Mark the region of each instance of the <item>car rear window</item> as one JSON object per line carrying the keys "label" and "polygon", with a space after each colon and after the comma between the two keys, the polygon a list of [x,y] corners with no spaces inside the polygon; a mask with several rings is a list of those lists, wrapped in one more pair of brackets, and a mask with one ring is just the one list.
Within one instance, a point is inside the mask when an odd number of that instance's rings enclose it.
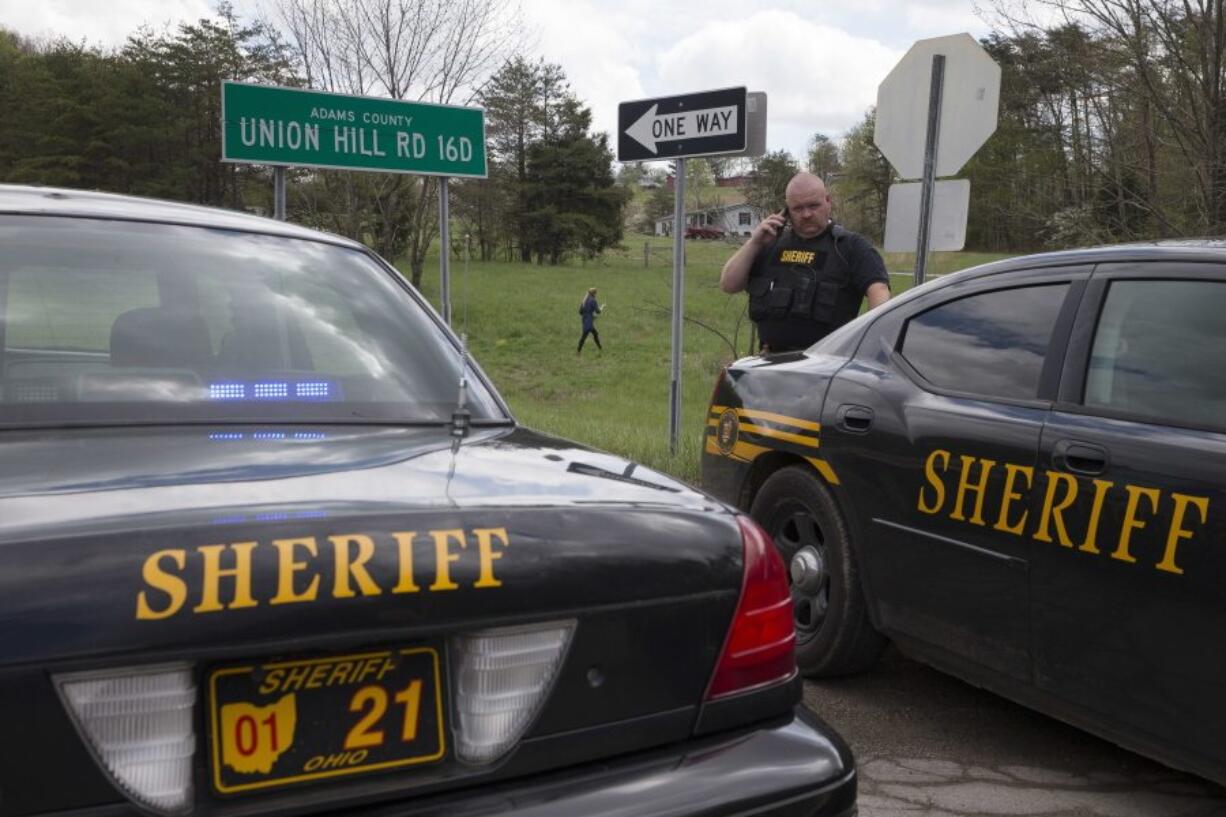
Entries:
{"label": "car rear window", "polygon": [[995,290],[972,295],[943,303],[908,320],[900,353],[927,381],[940,388],[992,398],[1009,399],[1033,399],[1037,397],[1040,378],[1053,330],[1068,289],[1067,283]]}
{"label": "car rear window", "polygon": [[[361,251],[324,242],[197,227],[88,219],[9,216],[0,222],[0,424],[76,424],[236,420],[246,422],[440,422],[450,420],[458,399],[460,355],[431,316],[376,260]],[[476,419],[502,417],[494,396],[470,375],[468,407]]]}
{"label": "car rear window", "polygon": [[1136,415],[1164,424],[1215,427],[1226,427],[1226,369],[1221,362],[1221,353],[1226,344],[1226,282],[1195,280],[1121,280],[1111,283],[1097,325],[1086,382],[1084,404]]}

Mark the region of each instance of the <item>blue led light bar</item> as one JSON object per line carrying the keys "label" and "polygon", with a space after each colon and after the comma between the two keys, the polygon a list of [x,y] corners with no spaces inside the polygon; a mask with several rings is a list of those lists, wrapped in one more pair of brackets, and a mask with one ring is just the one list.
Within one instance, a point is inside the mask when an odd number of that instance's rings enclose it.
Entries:
{"label": "blue led light bar", "polygon": [[306,380],[277,380],[269,379],[249,382],[229,381],[210,383],[208,389],[209,399],[216,401],[331,401],[340,399],[340,388],[334,381],[316,379]]}
{"label": "blue led light bar", "polygon": [[303,399],[308,398],[327,398],[331,396],[332,391],[331,384],[327,382],[300,382],[295,385],[295,392],[296,396]]}
{"label": "blue led light bar", "polygon": [[212,400],[240,400],[246,398],[246,388],[244,384],[240,383],[214,383],[209,385],[209,398]]}
{"label": "blue led light bar", "polygon": [[288,398],[290,391],[289,384],[284,382],[258,382],[252,385],[252,396],[256,399],[267,399]]}

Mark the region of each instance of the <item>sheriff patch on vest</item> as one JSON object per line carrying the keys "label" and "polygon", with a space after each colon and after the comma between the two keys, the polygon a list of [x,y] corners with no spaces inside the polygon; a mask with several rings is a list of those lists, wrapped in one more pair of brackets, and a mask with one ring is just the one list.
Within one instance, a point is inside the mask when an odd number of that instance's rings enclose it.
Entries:
{"label": "sheriff patch on vest", "polygon": [[889,283],[882,259],[866,240],[838,225],[832,224],[815,238],[806,239],[787,228],[778,240],[758,255],[751,270],[748,285],[750,319],[757,324],[762,344],[773,351],[805,348],[856,316],[868,287],[875,282]]}

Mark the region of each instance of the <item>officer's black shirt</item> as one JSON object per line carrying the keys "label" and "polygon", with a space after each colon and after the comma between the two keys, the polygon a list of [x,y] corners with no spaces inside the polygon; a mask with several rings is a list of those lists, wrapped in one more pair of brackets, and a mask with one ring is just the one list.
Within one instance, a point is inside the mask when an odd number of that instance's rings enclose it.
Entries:
{"label": "officer's black shirt", "polygon": [[867,240],[834,224],[812,239],[800,238],[789,227],[780,238],[759,252],[749,273],[750,316],[757,325],[761,343],[773,351],[804,349],[856,316],[868,287],[877,281],[888,285],[889,279],[881,257]]}

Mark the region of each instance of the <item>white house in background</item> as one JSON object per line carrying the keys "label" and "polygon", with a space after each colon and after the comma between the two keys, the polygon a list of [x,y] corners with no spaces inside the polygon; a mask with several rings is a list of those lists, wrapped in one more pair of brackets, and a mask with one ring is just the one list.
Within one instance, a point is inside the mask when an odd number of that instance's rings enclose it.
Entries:
{"label": "white house in background", "polygon": [[[723,231],[725,235],[749,236],[760,221],[762,217],[758,209],[746,203],[739,203],[696,211],[690,211],[685,214],[686,226],[711,228]],[[671,235],[673,223],[672,215],[655,221],[654,233],[658,236]]]}

